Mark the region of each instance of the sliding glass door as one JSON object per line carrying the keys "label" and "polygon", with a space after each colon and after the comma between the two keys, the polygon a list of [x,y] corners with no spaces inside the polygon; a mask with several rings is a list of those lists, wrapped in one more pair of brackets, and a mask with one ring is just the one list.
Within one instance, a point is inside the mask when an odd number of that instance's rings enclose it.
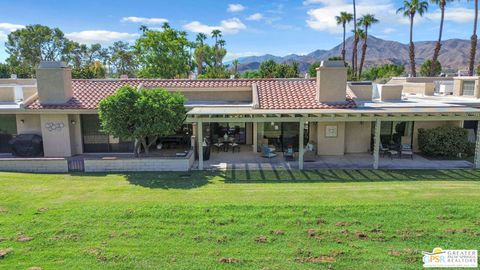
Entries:
{"label": "sliding glass door", "polygon": [[93,115],[81,115],[81,119],[82,133],[84,152],[87,153],[108,153],[113,152],[122,153],[133,152],[134,145],[132,141],[125,141],[108,135],[101,131],[101,124],[98,115],[91,114]]}
{"label": "sliding glass door", "polygon": [[16,117],[17,116],[8,114],[9,115],[0,115],[0,153],[11,153],[11,149],[9,145],[9,141],[15,136],[17,135]]}

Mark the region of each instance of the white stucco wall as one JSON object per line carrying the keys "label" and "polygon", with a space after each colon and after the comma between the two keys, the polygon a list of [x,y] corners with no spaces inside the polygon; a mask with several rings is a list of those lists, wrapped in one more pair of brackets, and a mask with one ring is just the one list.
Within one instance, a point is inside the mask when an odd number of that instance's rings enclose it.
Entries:
{"label": "white stucco wall", "polygon": [[[67,114],[44,114],[40,116],[42,136],[44,149],[44,153],[45,157],[69,157],[72,155],[72,151],[70,142],[69,119]],[[51,128],[52,125],[56,125],[57,127]]]}
{"label": "white stucco wall", "polygon": [[366,153],[370,151],[371,133],[372,123],[368,121],[366,122],[347,122],[345,128],[345,153]]}
{"label": "white stucco wall", "polygon": [[[344,155],[345,147],[345,122],[334,122],[330,123],[322,122],[317,122],[317,155]],[[327,138],[325,132],[326,126],[337,126],[337,137],[333,138]]]}

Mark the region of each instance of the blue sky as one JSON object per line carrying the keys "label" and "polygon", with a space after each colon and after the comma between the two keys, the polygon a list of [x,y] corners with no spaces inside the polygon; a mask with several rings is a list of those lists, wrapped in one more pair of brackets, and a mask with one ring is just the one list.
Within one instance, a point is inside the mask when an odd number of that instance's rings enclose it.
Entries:
{"label": "blue sky", "polygon": [[[156,0],[76,1],[54,0],[20,0],[12,1],[0,0],[2,11],[0,17],[0,62],[6,58],[4,42],[9,32],[29,24],[42,24],[62,29],[69,38],[86,44],[98,42],[106,46],[117,40],[132,41],[139,35],[138,28],[143,24],[152,28],[160,27],[162,22],[167,21],[175,28],[188,31],[189,37],[193,40],[197,32],[208,32],[215,28],[223,29],[228,51],[227,60],[248,55],[258,55],[268,53],[278,55],[284,55],[292,53],[305,54],[317,49],[329,49],[341,42],[342,36],[341,28],[335,25],[334,16],[343,10],[351,11],[351,0],[300,0],[296,1],[278,0],[234,0],[230,1],[220,0],[203,1],[199,0],[172,0],[168,1]],[[396,15],[395,11],[402,3],[398,0],[357,0],[358,14],[373,13],[381,22],[371,28],[371,34],[384,39],[408,42],[408,21],[400,15]],[[467,39],[471,36],[473,17],[473,3],[465,0],[448,4],[444,38],[460,38]],[[416,22],[414,36],[415,40],[432,40],[437,38],[438,32],[439,12],[437,6],[431,5],[427,14]]]}

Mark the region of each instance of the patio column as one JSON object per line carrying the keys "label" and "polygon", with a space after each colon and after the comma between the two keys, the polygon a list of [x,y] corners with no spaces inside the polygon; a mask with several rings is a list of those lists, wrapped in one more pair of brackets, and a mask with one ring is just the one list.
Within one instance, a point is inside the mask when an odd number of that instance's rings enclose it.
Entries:
{"label": "patio column", "polygon": [[480,121],[478,121],[477,125],[477,129],[476,144],[475,151],[474,168],[476,169],[480,169]]}
{"label": "patio column", "polygon": [[302,118],[299,123],[299,153],[298,157],[299,167],[300,170],[303,170],[304,164],[304,130],[305,122]]}
{"label": "patio column", "polygon": [[197,136],[198,154],[198,159],[199,157],[198,164],[198,168],[199,170],[203,170],[203,125],[201,121],[198,121],[197,124]]}
{"label": "patio column", "polygon": [[256,153],[258,148],[258,135],[257,133],[258,129],[257,122],[253,122],[252,124],[253,128],[253,135],[252,142],[253,152]]}
{"label": "patio column", "polygon": [[380,141],[381,127],[381,120],[376,120],[375,129],[374,142],[373,157],[374,155],[373,169],[378,169],[379,165],[379,154],[381,139]]}

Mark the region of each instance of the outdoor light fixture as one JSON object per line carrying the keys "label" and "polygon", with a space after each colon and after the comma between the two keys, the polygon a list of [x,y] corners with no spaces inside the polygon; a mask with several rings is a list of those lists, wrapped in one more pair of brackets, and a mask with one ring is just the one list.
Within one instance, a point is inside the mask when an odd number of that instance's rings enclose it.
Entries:
{"label": "outdoor light fixture", "polygon": [[26,120],[22,119],[19,121],[23,124],[26,122],[24,121]]}
{"label": "outdoor light fixture", "polygon": [[71,120],[71,124],[74,125],[76,124],[76,121],[75,120]]}

